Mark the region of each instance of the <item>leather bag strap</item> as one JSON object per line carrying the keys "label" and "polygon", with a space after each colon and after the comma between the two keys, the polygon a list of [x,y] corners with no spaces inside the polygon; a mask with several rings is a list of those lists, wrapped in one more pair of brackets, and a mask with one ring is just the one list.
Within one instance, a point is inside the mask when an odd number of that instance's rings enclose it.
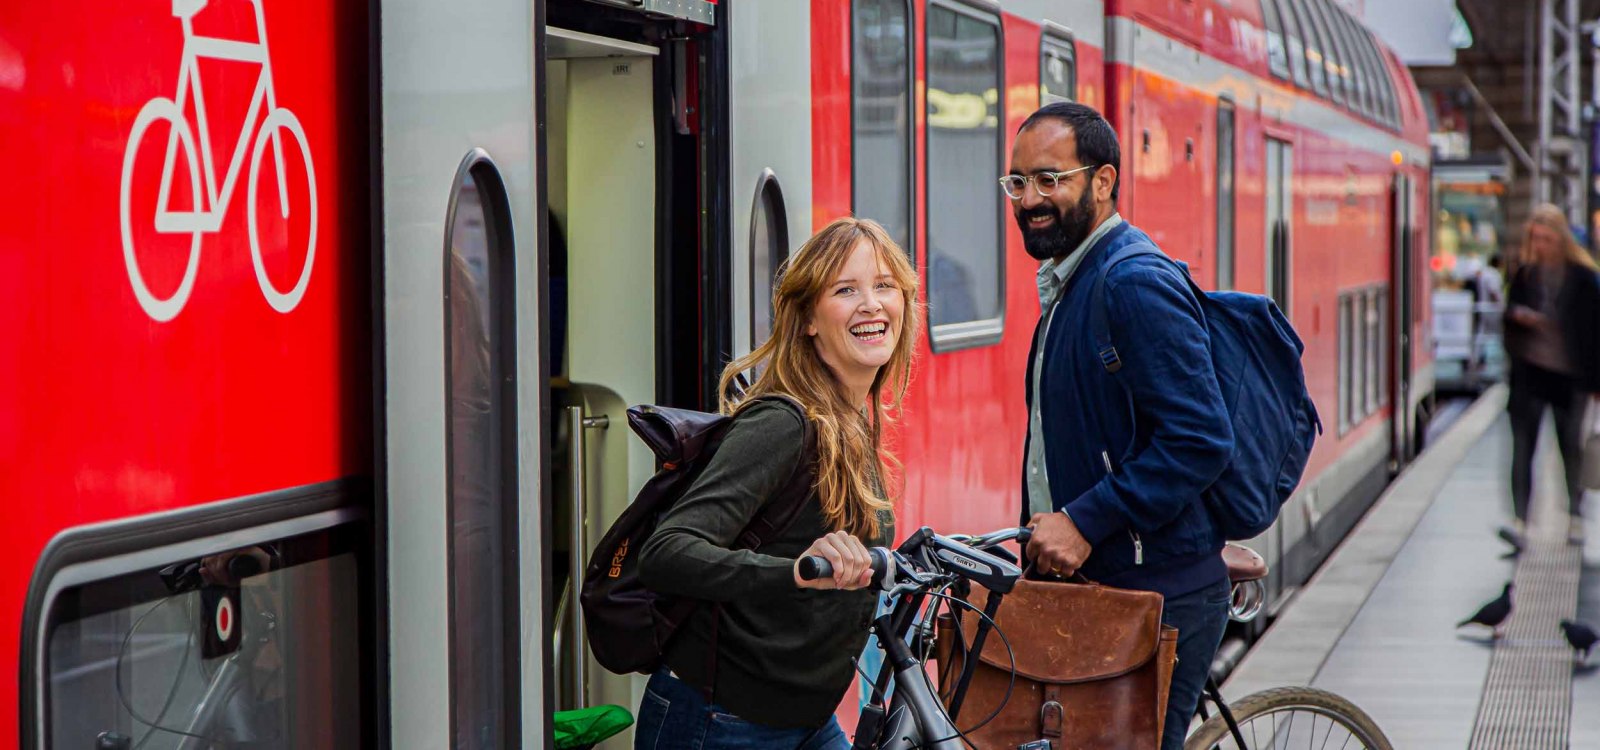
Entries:
{"label": "leather bag strap", "polygon": [[1041,733],[1043,737],[1059,741],[1063,734],[1064,716],[1064,708],[1060,701],[1061,695],[1061,690],[1059,685],[1052,683],[1045,683],[1043,687],[1043,701],[1040,711]]}

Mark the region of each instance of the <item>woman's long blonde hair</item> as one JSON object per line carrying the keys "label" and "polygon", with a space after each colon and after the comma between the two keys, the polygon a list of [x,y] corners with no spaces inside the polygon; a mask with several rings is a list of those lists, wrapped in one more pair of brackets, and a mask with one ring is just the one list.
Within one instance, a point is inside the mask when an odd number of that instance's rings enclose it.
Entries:
{"label": "woman's long blonde hair", "polygon": [[[892,508],[890,485],[898,482],[899,462],[882,445],[882,427],[888,412],[899,409],[909,378],[920,317],[917,301],[917,276],[906,255],[879,224],[868,219],[838,218],[810,239],[782,265],[773,295],[772,336],[749,354],[730,363],[720,376],[721,412],[732,415],[756,397],[773,394],[788,395],[804,405],[818,437],[817,490],[825,520],[832,529],[844,530],[866,541],[880,534],[879,512]],[[843,385],[823,361],[807,329],[818,301],[829,290],[854,249],[864,240],[872,246],[894,280],[904,304],[894,350],[870,386],[870,419],[863,419],[861,403],[852,403]],[[759,373],[743,396],[734,392],[733,383],[739,374],[748,371]]]}
{"label": "woman's long blonde hair", "polygon": [[1559,207],[1549,203],[1544,203],[1535,207],[1530,215],[1525,229],[1522,246],[1517,254],[1517,266],[1529,265],[1534,262],[1529,256],[1529,249],[1532,244],[1532,232],[1534,225],[1539,225],[1556,233],[1561,239],[1563,259],[1568,263],[1578,265],[1593,271],[1600,270],[1592,256],[1575,238],[1564,214]]}

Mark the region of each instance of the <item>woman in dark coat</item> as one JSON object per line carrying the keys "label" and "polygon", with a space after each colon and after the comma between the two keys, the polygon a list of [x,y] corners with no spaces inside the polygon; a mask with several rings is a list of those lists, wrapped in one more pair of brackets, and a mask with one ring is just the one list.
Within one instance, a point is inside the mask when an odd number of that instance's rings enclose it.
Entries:
{"label": "woman in dark coat", "polygon": [[1521,546],[1532,493],[1532,462],[1545,409],[1553,411],[1559,448],[1562,456],[1569,504],[1569,542],[1582,543],[1581,511],[1585,417],[1590,395],[1600,391],[1600,280],[1595,262],[1575,240],[1560,209],[1546,203],[1535,209],[1528,223],[1524,243],[1511,274],[1504,323],[1505,346],[1511,361],[1509,411],[1513,435],[1512,491],[1516,526],[1512,542]]}

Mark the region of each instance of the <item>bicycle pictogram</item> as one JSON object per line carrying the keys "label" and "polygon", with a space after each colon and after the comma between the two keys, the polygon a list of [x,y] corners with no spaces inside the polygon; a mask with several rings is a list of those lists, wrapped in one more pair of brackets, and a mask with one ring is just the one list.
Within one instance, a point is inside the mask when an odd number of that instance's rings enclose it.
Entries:
{"label": "bicycle pictogram", "polygon": [[[308,141],[295,113],[278,106],[272,76],[262,0],[252,0],[257,32],[256,42],[197,36],[193,30],[193,16],[205,8],[208,0],[173,0],[172,14],[182,23],[183,47],[175,98],[153,98],[142,107],[131,129],[125,153],[120,186],[120,212],[122,243],[130,282],[140,305],[155,321],[169,321],[181,311],[192,292],[199,264],[202,235],[219,231],[228,210],[244,161],[246,147],[250,146],[247,197],[247,211],[252,262],[260,289],[272,308],[285,314],[299,305],[311,277],[317,237],[316,181]],[[293,137],[303,158],[309,199],[309,233],[304,263],[294,287],[283,293],[267,278],[257,214],[258,179],[264,150],[270,142],[273,151],[281,219],[289,220],[290,198],[280,130]],[[157,234],[192,234],[188,261],[178,287],[169,297],[161,298],[147,287],[135,253],[131,201],[133,174],[139,144],[147,129],[161,119],[171,123],[153,219]],[[211,145],[203,87],[197,71],[200,58],[260,64],[257,80],[232,158],[219,185]],[[196,193],[191,209],[171,210],[174,164],[180,147],[187,165],[190,189]],[[191,125],[185,113],[191,94],[196,121]]]}

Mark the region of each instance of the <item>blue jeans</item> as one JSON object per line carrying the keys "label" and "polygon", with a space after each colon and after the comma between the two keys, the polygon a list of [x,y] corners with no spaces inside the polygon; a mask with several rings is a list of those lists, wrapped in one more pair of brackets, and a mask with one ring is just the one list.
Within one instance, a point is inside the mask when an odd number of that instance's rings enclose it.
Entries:
{"label": "blue jeans", "polygon": [[1186,733],[1194,715],[1227,623],[1232,584],[1225,579],[1193,592],[1164,601],[1163,623],[1179,630],[1177,653],[1178,660],[1173,671],[1163,735],[1162,750],[1182,750]]}
{"label": "blue jeans", "polygon": [[686,684],[662,669],[651,676],[638,711],[634,746],[635,750],[847,750],[850,745],[834,717],[819,729],[773,727],[747,721],[727,712],[717,704],[708,704],[699,688]]}

